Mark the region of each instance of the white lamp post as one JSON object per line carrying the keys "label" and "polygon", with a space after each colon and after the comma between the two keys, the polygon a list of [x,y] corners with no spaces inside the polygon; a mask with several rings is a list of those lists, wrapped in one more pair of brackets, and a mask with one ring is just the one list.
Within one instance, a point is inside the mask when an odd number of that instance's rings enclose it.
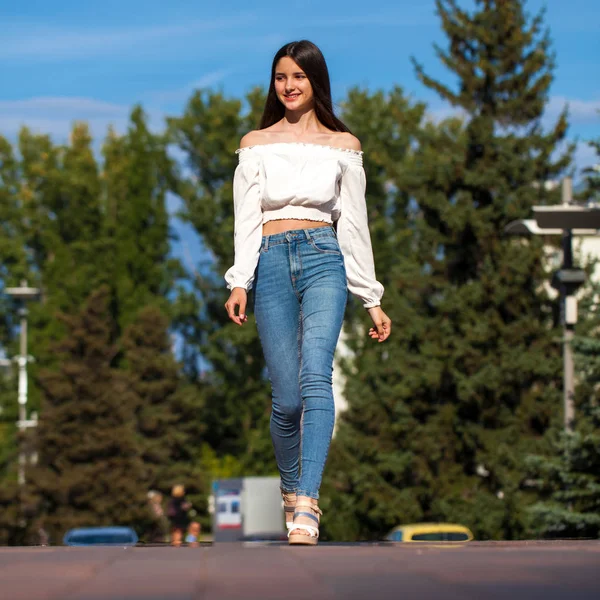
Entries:
{"label": "white lamp post", "polygon": [[574,336],[574,328],[577,321],[577,300],[575,293],[585,280],[585,274],[583,270],[574,267],[573,262],[572,239],[573,235],[599,235],[600,225],[600,207],[572,205],[572,186],[570,178],[564,178],[562,188],[562,204],[549,206],[533,206],[535,220],[518,220],[506,225],[505,233],[521,235],[562,235],[563,262],[561,268],[553,274],[552,285],[561,293],[561,317],[563,328],[564,425],[567,431],[572,431],[574,416],[574,370],[572,348],[572,340]]}
{"label": "white lamp post", "polygon": [[[23,432],[29,427],[36,427],[38,418],[27,420],[27,394],[28,390],[27,369],[27,363],[34,360],[27,353],[27,317],[28,311],[26,306],[26,302],[38,299],[41,291],[37,288],[28,287],[26,281],[22,281],[20,287],[6,288],[5,293],[17,301],[19,305],[20,327],[20,353],[16,360],[19,369],[18,374],[18,398],[19,412],[17,424],[19,431]],[[24,447],[24,440],[21,440],[19,455],[19,460],[18,483],[22,486],[25,482],[25,476],[26,454]]]}

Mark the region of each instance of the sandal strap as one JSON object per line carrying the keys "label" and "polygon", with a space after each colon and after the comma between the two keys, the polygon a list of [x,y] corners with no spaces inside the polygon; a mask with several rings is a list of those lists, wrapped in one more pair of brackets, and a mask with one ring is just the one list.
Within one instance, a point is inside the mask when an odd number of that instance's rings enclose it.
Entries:
{"label": "sandal strap", "polygon": [[311,537],[319,538],[319,530],[313,526],[301,524],[295,524],[290,529],[288,533],[288,538],[294,530],[300,530],[307,531]]}
{"label": "sandal strap", "polygon": [[312,514],[313,513],[304,512],[300,511],[300,512],[296,511],[294,514],[294,521],[298,518],[302,518],[302,517],[311,519],[319,525],[319,517]]}
{"label": "sandal strap", "polygon": [[296,509],[308,509],[316,513],[320,516],[322,516],[322,512],[320,508],[316,505],[308,504],[296,504]]}

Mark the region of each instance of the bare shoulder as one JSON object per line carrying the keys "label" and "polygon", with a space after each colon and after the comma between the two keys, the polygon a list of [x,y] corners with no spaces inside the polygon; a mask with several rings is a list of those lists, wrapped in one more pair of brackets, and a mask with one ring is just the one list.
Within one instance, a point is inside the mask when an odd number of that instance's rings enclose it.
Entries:
{"label": "bare shoulder", "polygon": [[342,148],[352,150],[361,151],[362,149],[360,140],[349,132],[342,132],[336,134],[334,140],[334,146]]}
{"label": "bare shoulder", "polygon": [[251,131],[242,137],[240,141],[239,147],[242,148],[251,146],[261,144],[264,137],[263,131],[259,130]]}

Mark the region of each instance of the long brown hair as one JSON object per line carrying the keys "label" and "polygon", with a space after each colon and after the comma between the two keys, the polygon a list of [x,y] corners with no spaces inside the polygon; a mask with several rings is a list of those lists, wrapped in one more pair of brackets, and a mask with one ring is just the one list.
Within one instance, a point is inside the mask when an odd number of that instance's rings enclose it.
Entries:
{"label": "long brown hair", "polygon": [[334,114],[331,92],[330,80],[328,70],[324,56],[317,46],[308,40],[302,40],[286,44],[275,54],[272,65],[269,89],[262,117],[258,129],[263,129],[276,123],[284,117],[285,108],[278,98],[275,89],[274,80],[276,66],[280,59],[287,56],[291,58],[305,73],[312,87],[314,99],[315,114],[320,123],[331,130],[339,132],[350,132],[349,128],[339,119]]}

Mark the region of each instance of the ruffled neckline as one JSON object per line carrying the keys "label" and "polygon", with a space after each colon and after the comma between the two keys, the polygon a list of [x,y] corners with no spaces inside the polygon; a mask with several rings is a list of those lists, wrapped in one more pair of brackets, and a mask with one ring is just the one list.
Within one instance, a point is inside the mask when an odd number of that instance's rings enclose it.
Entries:
{"label": "ruffled neckline", "polygon": [[273,143],[258,144],[237,149],[234,153],[239,154],[246,151],[261,147],[278,146],[294,146],[314,148],[324,149],[334,151],[342,152],[356,156],[362,156],[365,152],[346,148],[336,147],[320,144],[304,142],[271,142]]}

